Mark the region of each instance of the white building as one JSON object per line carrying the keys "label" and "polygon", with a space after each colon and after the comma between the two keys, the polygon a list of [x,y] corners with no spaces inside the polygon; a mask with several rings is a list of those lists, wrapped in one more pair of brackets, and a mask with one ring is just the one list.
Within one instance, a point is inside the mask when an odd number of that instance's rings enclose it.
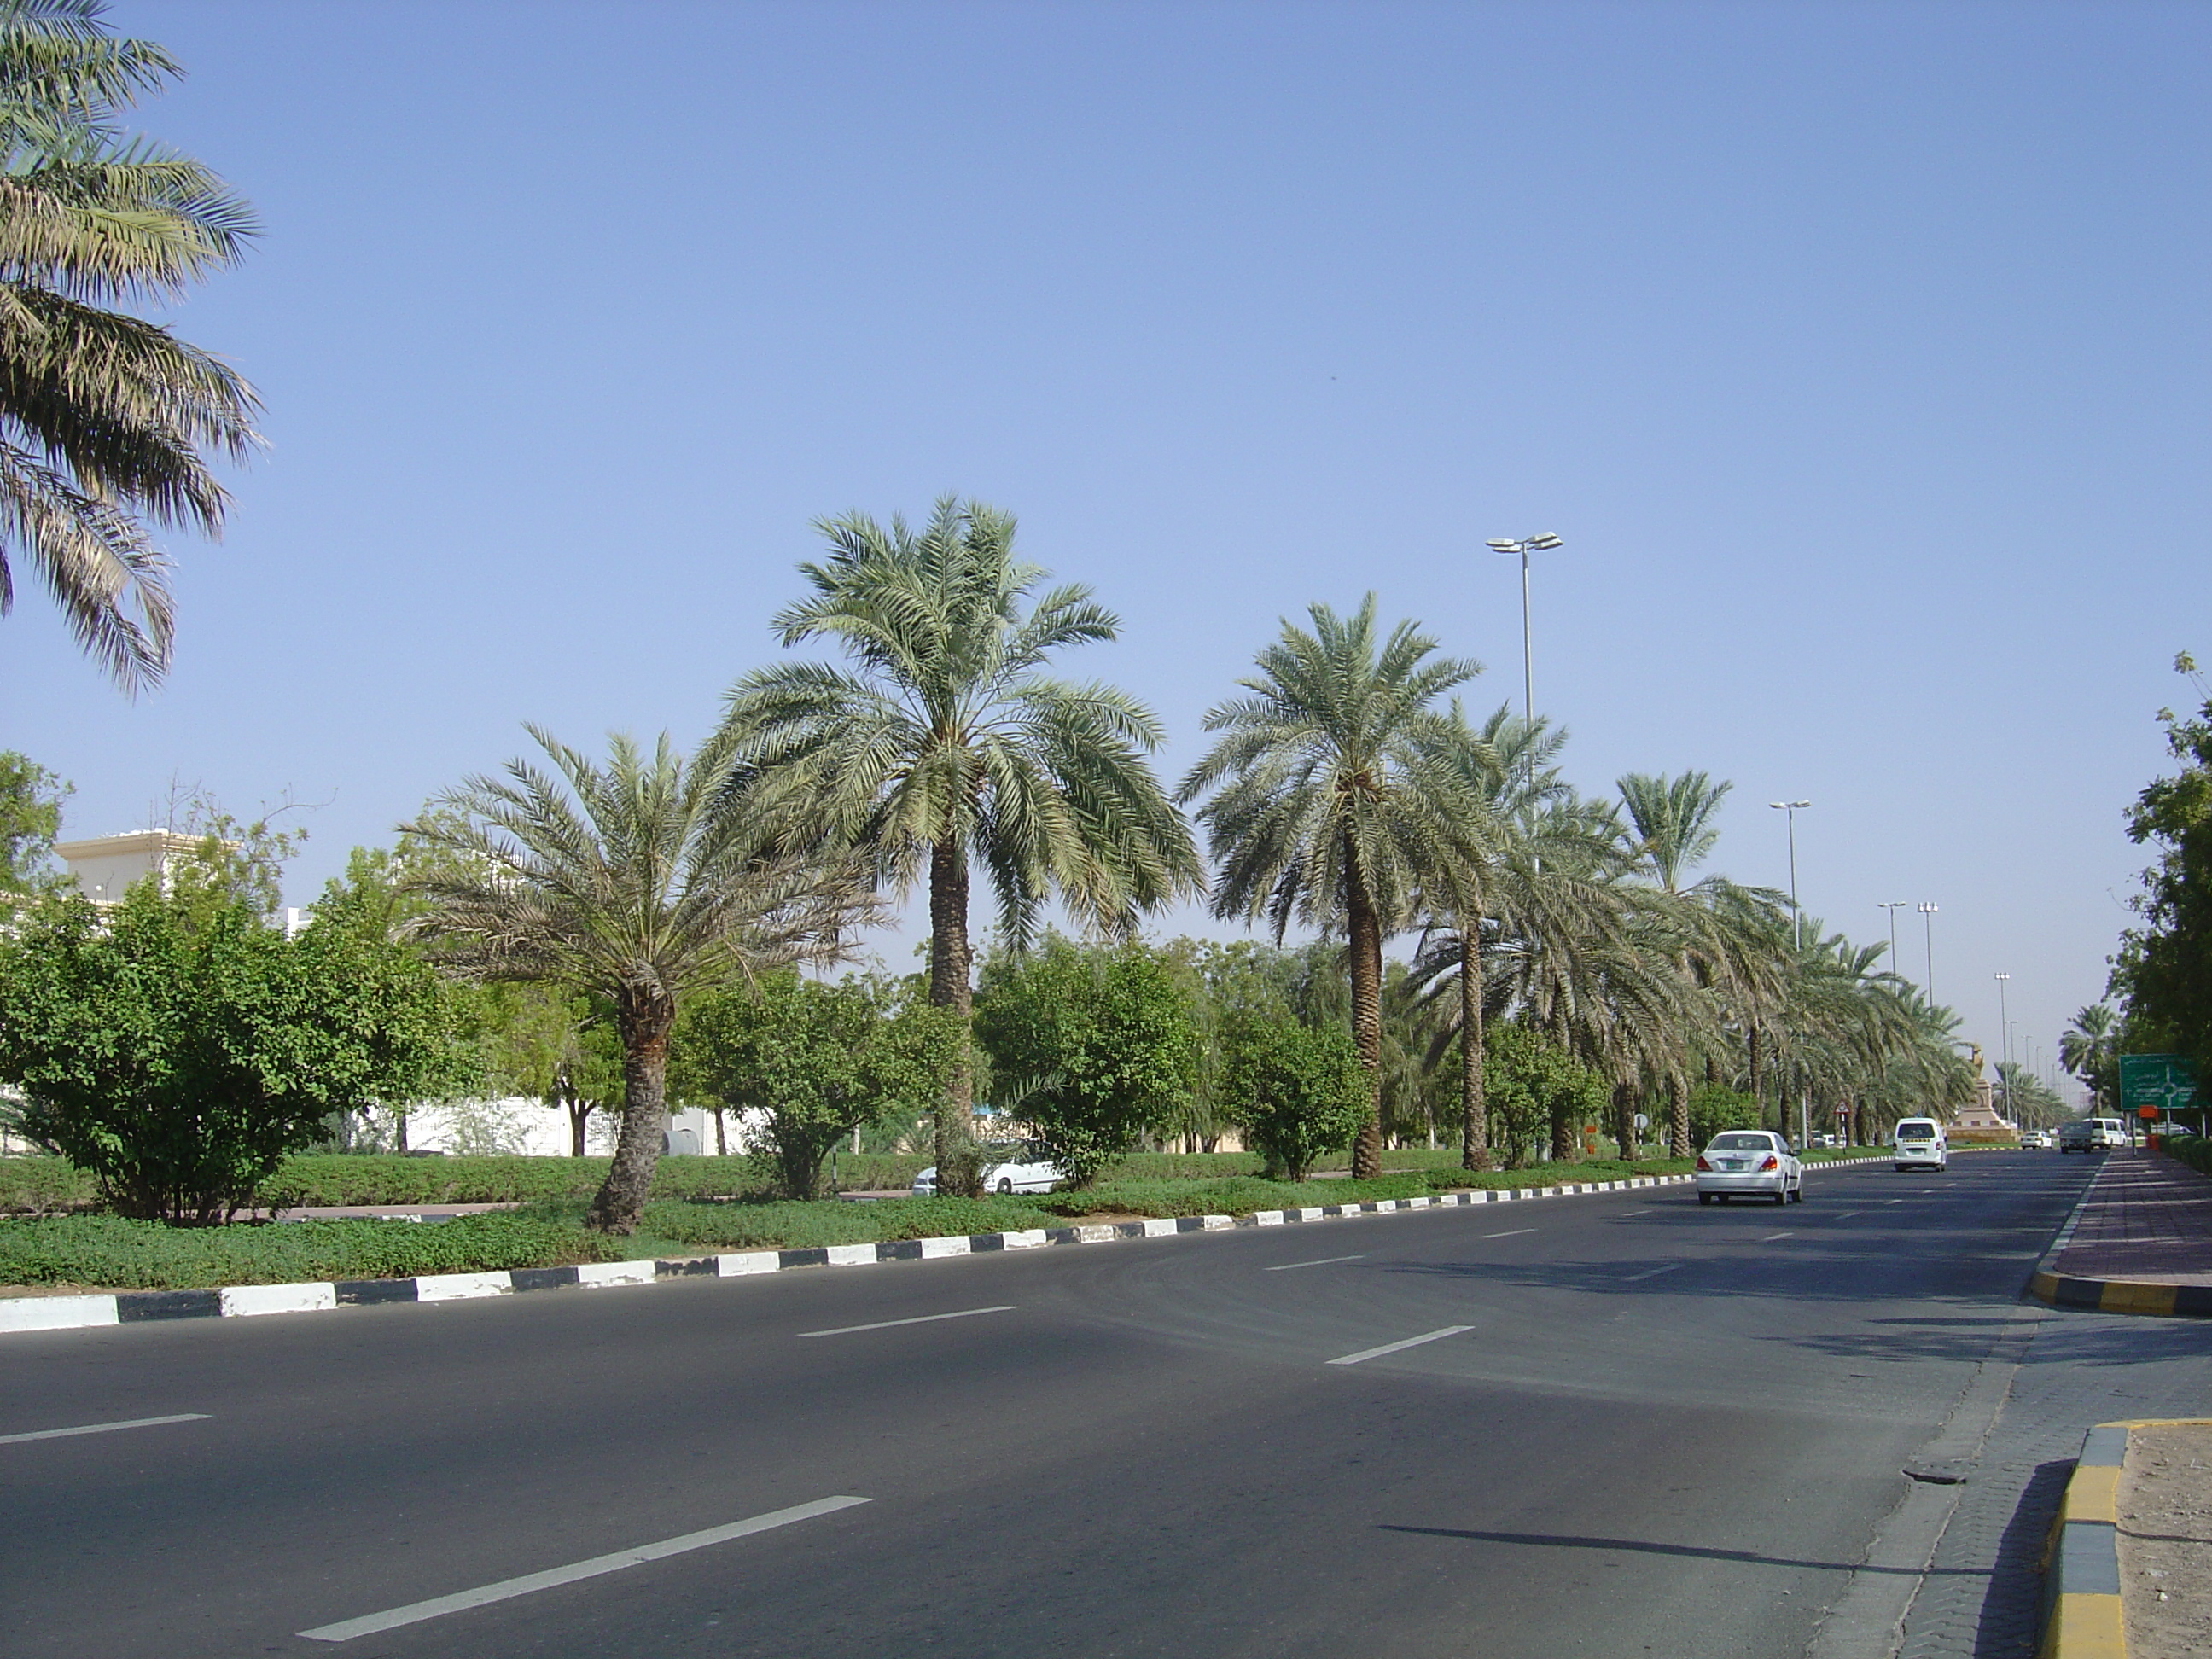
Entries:
{"label": "white building", "polygon": [[56,843],[54,849],[81,891],[98,905],[119,902],[128,886],[149,876],[164,878],[170,864],[198,847],[201,838],[161,828]]}

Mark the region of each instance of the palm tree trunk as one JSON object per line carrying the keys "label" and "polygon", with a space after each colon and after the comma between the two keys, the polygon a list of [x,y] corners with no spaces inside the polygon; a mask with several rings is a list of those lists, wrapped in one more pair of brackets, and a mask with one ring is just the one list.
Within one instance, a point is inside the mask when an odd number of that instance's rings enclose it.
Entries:
{"label": "palm tree trunk", "polygon": [[676,1012],[674,1000],[658,989],[626,989],[616,1002],[617,1029],[623,1053],[624,1100],[622,1126],[612,1165],[587,1214],[586,1225],[600,1231],[625,1237],[635,1231],[647,1197],[665,1131],[665,1072],[669,1037]]}
{"label": "palm tree trunk", "polygon": [[949,836],[932,847],[930,880],[931,922],[930,1002],[936,1006],[951,1009],[960,1016],[964,1032],[933,1129],[939,1194],[970,1197],[981,1195],[981,1170],[973,1150],[972,1121],[974,1078],[965,1030],[972,1020],[971,947],[969,934],[969,872],[965,847]]}
{"label": "palm tree trunk", "polygon": [[1764,1105],[1762,1094],[1761,1052],[1757,1029],[1754,1025],[1747,1032],[1749,1091],[1753,1102],[1755,1123],[1764,1123]]}
{"label": "palm tree trunk", "polygon": [[1486,1054],[1480,917],[1462,921],[1460,975],[1462,1074],[1462,1167],[1470,1171],[1487,1170],[1494,1167],[1487,1135],[1485,1065]]}
{"label": "palm tree trunk", "polygon": [[1368,1111],[1353,1139],[1352,1175],[1354,1179],[1372,1179],[1380,1175],[1381,941],[1381,923],[1346,840],[1348,934],[1352,1022],[1356,1048],[1370,1081]]}
{"label": "palm tree trunk", "polygon": [[1613,1097],[1614,1139],[1623,1161],[1632,1162],[1636,1155],[1637,1146],[1634,1121],[1637,1101],[1637,1091],[1632,1085],[1622,1084],[1615,1086]]}
{"label": "palm tree trunk", "polygon": [[1676,1158],[1686,1158],[1692,1156],[1687,1106],[1688,1093],[1686,1079],[1679,1074],[1673,1074],[1668,1079],[1668,1155]]}

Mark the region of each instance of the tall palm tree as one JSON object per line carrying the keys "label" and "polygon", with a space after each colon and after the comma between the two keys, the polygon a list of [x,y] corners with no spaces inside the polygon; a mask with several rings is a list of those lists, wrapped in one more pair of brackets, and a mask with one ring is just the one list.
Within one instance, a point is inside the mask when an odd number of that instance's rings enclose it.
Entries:
{"label": "tall palm tree", "polygon": [[0,614],[13,605],[12,554],[20,554],[43,579],[84,650],[127,692],[158,682],[169,660],[173,623],[164,560],[149,538],[147,523],[219,535],[228,500],[209,459],[241,460],[257,443],[252,390],[220,359],[116,307],[173,298],[240,256],[254,229],[252,213],[217,176],[193,159],[116,130],[118,114],[181,72],[160,46],[109,35],[98,0],[0,0]]}
{"label": "tall palm tree", "polygon": [[1492,1168],[1486,1081],[1487,1024],[1525,987],[1490,982],[1485,954],[1518,945],[1520,962],[1609,933],[1618,921],[1606,880],[1614,825],[1603,811],[1593,812],[1561,781],[1556,763],[1566,736],[1540,719],[1533,726],[1503,706],[1478,730],[1458,724],[1440,758],[1457,769],[1486,810],[1463,828],[1450,862],[1431,872],[1422,896],[1428,927],[1412,974],[1431,999],[1455,988],[1456,1006],[1431,1048],[1438,1056],[1452,1035],[1460,1038],[1462,1166],[1472,1171]]}
{"label": "tall palm tree", "polygon": [[2059,1039],[2058,1055],[2062,1067],[2089,1086],[2101,1107],[2114,1104],[2117,1096],[2115,1075],[2121,1034],[2112,1007],[2101,1003],[2080,1008]]}
{"label": "tall palm tree", "polygon": [[635,1231],[662,1146],[668,1041],[684,996],[701,984],[793,962],[842,960],[851,932],[875,915],[865,884],[854,873],[760,846],[760,816],[727,792],[727,743],[711,743],[687,765],[664,735],[649,756],[624,735],[612,738],[605,767],[531,726],[552,769],[510,760],[504,778],[474,777],[405,830],[421,844],[450,855],[427,861],[415,883],[432,906],[415,925],[445,964],[480,979],[545,982],[610,1002],[623,1054],[623,1117],[614,1161],[587,1216],[592,1228],[621,1235]]}
{"label": "tall palm tree", "polygon": [[[1184,779],[1177,798],[1185,804],[1213,791],[1196,815],[1206,825],[1218,872],[1212,908],[1223,919],[1267,920],[1279,940],[1292,919],[1346,932],[1354,1040],[1374,1089],[1381,1088],[1382,944],[1386,933],[1405,925],[1423,882],[1451,866],[1486,807],[1463,769],[1449,760],[1462,723],[1438,701],[1480,670],[1474,660],[1436,656],[1437,643],[1408,621],[1379,639],[1372,593],[1350,617],[1319,603],[1310,607],[1311,632],[1284,621],[1280,638],[1257,654],[1257,674],[1239,683],[1249,695],[1218,704],[1206,715],[1205,729],[1224,734]],[[1353,1143],[1353,1175],[1365,1179],[1380,1172],[1379,1091]]]}
{"label": "tall palm tree", "polygon": [[[1190,834],[1148,763],[1164,733],[1153,713],[1116,687],[1057,680],[1041,671],[1059,650],[1115,637],[1118,620],[1079,585],[1058,586],[1023,608],[1045,572],[1014,556],[1015,519],[981,503],[943,498],[920,533],[896,517],[887,528],[860,514],[820,523],[830,556],[799,567],[815,591],[775,620],[784,645],[828,637],[844,647],[851,669],[816,663],[775,665],[750,673],[733,688],[724,727],[738,786],[776,801],[789,845],[858,848],[877,883],[903,894],[927,870],[931,917],[930,1000],[971,1015],[970,871],[980,861],[995,890],[1003,938],[1018,950],[1032,938],[1042,903],[1054,893],[1079,921],[1110,935],[1128,932],[1140,915],[1198,887],[1200,870]],[[963,1060],[935,1127],[940,1190],[958,1191],[968,1163],[974,1076]]]}

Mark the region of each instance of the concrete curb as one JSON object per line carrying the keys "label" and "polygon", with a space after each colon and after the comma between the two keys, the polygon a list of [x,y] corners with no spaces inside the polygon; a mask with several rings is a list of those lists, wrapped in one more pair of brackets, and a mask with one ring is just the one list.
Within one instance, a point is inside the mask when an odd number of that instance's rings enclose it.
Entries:
{"label": "concrete curb", "polygon": [[2057,1272],[2058,1261],[2070,1244],[2082,1214],[2094,1197],[2097,1182],[2094,1179],[2031,1273],[2026,1294],[2054,1308],[2158,1316],[2212,1317],[2212,1286],[2068,1276]]}
{"label": "concrete curb", "polygon": [[2045,1625],[2038,1659],[2124,1659],[2126,1649],[2117,1543],[2117,1490],[2127,1447],[2129,1424],[2107,1422],[2087,1430],[2075,1469],[2063,1497],[2046,1554]]}
{"label": "concrete curb", "polygon": [[[1060,1245],[1085,1244],[1504,1202],[1528,1201],[1678,1185],[1694,1182],[1694,1175],[1684,1174],[1534,1188],[1466,1188],[1406,1199],[1265,1211],[1238,1217],[1214,1214],[975,1235],[940,1237],[810,1248],[405,1279],[285,1284],[180,1291],[129,1291],[71,1297],[0,1298],[0,1334],[188,1319],[332,1310],[347,1306],[468,1299],[554,1289],[606,1287],[705,1276],[736,1278],[815,1267],[857,1267]],[[1806,1171],[1889,1162],[1886,1157],[1825,1160],[1805,1164]]]}

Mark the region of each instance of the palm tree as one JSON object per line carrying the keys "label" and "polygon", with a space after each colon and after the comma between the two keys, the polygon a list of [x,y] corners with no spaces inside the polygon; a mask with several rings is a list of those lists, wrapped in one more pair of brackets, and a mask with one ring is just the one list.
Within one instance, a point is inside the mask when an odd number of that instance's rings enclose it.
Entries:
{"label": "palm tree", "polygon": [[1492,1168],[1486,1085],[1486,1024],[1526,989],[1525,984],[1491,983],[1485,955],[1505,949],[1524,965],[1547,949],[1555,961],[1581,941],[1608,936],[1618,921],[1607,884],[1613,823],[1602,811],[1594,812],[1560,781],[1556,762],[1566,736],[1540,719],[1532,725],[1501,706],[1479,730],[1466,729],[1455,706],[1455,732],[1441,757],[1484,805],[1481,815],[1463,827],[1451,861],[1431,873],[1423,897],[1429,925],[1412,975],[1431,1000],[1455,988],[1456,1006],[1432,1045],[1432,1062],[1455,1034],[1460,1038],[1462,1166],[1473,1171]]}
{"label": "palm tree", "polygon": [[175,297],[240,255],[254,228],[250,210],[211,172],[192,159],[115,130],[117,114],[181,71],[158,45],[110,36],[98,0],[0,0],[0,614],[13,605],[10,552],[22,555],[47,586],[83,648],[128,693],[158,681],[168,663],[173,624],[165,561],[149,538],[147,522],[219,535],[228,497],[210,468],[210,455],[240,461],[257,445],[252,390],[219,359],[116,306]]}
{"label": "palm tree", "polygon": [[[1189,831],[1148,763],[1164,733],[1152,711],[1114,686],[1067,684],[1040,671],[1058,650],[1114,637],[1119,623],[1079,585],[1054,587],[1023,613],[1023,602],[1046,573],[1014,556],[1014,518],[981,503],[945,497],[920,534],[896,517],[887,529],[860,514],[820,523],[830,556],[800,567],[815,592],[775,619],[785,646],[825,636],[843,646],[853,669],[812,663],[772,665],[747,675],[732,690],[725,726],[736,786],[774,799],[789,846],[859,848],[876,883],[904,894],[927,869],[931,916],[930,1001],[969,1018],[971,1008],[970,865],[980,860],[996,893],[1001,935],[1012,949],[1027,946],[1046,898],[1055,893],[1079,921],[1110,935],[1127,933],[1139,915],[1198,887],[1200,870]],[[940,1190],[957,1191],[969,1153],[973,1072],[963,1060],[935,1127]]]}
{"label": "palm tree", "polygon": [[2089,1086],[2100,1107],[2112,1105],[2120,1034],[2114,1012],[2107,1004],[2086,1006],[2078,1011],[2059,1040],[2058,1054],[2062,1067]]}
{"label": "palm tree", "polygon": [[792,962],[842,960],[851,930],[874,917],[864,883],[853,873],[760,847],[757,814],[727,792],[728,746],[713,742],[687,765],[664,735],[649,756],[624,735],[613,738],[604,768],[535,726],[527,728],[552,763],[550,773],[524,760],[509,761],[504,779],[472,778],[405,832],[449,856],[428,861],[416,882],[433,906],[415,925],[445,964],[478,979],[554,984],[610,1003],[623,1055],[623,1123],[612,1165],[588,1212],[588,1225],[617,1235],[635,1231],[662,1146],[668,1042],[683,997],[702,984]]}
{"label": "palm tree", "polygon": [[[1280,638],[1257,654],[1258,674],[1239,683],[1249,695],[1218,704],[1206,715],[1205,729],[1224,734],[1185,778],[1176,798],[1186,803],[1214,791],[1196,816],[1207,826],[1218,872],[1212,909],[1222,919],[1267,920],[1279,941],[1293,918],[1328,929],[1341,924],[1347,936],[1353,1034],[1364,1067],[1380,1091],[1382,938],[1406,922],[1423,884],[1453,866],[1486,808],[1450,754],[1462,723],[1437,701],[1480,671],[1472,659],[1435,657],[1437,643],[1407,621],[1378,641],[1373,594],[1349,618],[1319,603],[1310,607],[1311,633],[1285,620]],[[1353,1144],[1353,1176],[1366,1179],[1380,1172],[1379,1091]]]}

